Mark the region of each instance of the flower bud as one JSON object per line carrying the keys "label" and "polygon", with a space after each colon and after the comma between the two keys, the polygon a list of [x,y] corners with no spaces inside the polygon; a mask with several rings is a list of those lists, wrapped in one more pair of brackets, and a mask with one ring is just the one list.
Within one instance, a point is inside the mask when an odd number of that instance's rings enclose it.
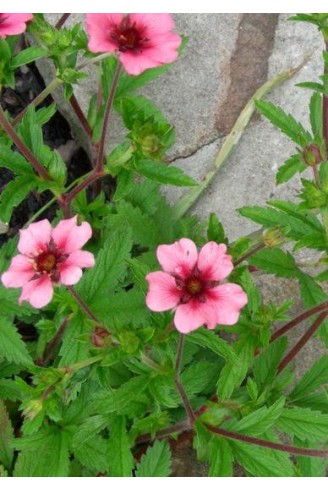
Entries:
{"label": "flower bud", "polygon": [[42,411],[43,405],[43,401],[40,399],[36,399],[34,400],[30,400],[26,405],[23,412],[26,418],[30,419],[28,420],[32,420]]}
{"label": "flower bud", "polygon": [[283,233],[283,231],[281,227],[277,226],[278,227],[271,228],[263,232],[263,240],[266,246],[270,248],[272,248],[280,245],[284,243],[285,241],[285,237]]}
{"label": "flower bud", "polygon": [[94,346],[98,348],[102,348],[106,346],[109,342],[109,335],[110,335],[108,331],[101,327],[96,327],[93,331],[91,335],[91,342]]}
{"label": "flower bud", "polygon": [[311,145],[306,146],[303,151],[302,154],[303,159],[306,165],[310,166],[314,166],[320,164],[324,159],[321,150],[319,146],[314,144],[309,144]]}

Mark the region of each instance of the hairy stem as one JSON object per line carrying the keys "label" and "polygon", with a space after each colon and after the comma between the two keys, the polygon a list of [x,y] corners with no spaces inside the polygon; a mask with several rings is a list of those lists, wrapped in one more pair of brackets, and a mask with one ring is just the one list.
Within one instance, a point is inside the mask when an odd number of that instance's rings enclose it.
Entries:
{"label": "hairy stem", "polygon": [[93,313],[89,307],[75,290],[72,286],[66,286],[72,295],[76,300],[81,307],[82,309],[87,315],[90,319],[100,324],[101,323]]}
{"label": "hairy stem", "polygon": [[179,334],[179,338],[177,354],[176,362],[175,367],[175,374],[174,381],[177,389],[181,397],[190,425],[193,426],[195,419],[195,415],[192,408],[189,400],[182,383],[180,377],[180,371],[183,351],[184,343],[184,335]]}
{"label": "hairy stem", "polygon": [[206,423],[205,425],[207,429],[213,433],[221,436],[255,445],[290,453],[300,455],[324,458],[328,456],[328,449],[324,450],[311,449],[301,448],[285,444],[273,442],[242,434],[231,432],[222,428],[218,428]]}
{"label": "hairy stem", "polygon": [[65,219],[69,218],[71,215],[71,201],[75,198],[77,194],[96,181],[101,178],[106,174],[102,172],[98,173],[96,169],[92,172],[91,172],[85,180],[81,182],[67,194],[63,196],[61,205]]}
{"label": "hairy stem", "polygon": [[74,94],[73,93],[71,97],[69,100],[70,104],[81,124],[87,136],[90,138],[92,137],[92,130],[86,118],[84,113],[81,108]]}
{"label": "hairy stem", "polygon": [[36,158],[22,140],[16,132],[11,124],[7,119],[5,113],[0,105],[0,123],[7,134],[19,150],[24,156],[32,165],[35,170],[39,175],[41,177],[45,180],[52,180],[50,176],[46,170]]}
{"label": "hairy stem", "polygon": [[280,373],[294,358],[306,344],[308,341],[314,334],[323,322],[328,315],[328,311],[323,311],[314,322],[308,330],[295,345],[282,360],[279,365],[277,369],[277,373]]}
{"label": "hairy stem", "polygon": [[272,342],[286,333],[303,321],[317,313],[318,313],[324,310],[328,310],[328,301],[325,302],[310,309],[302,313],[287,323],[282,327],[275,332],[271,337],[270,342]]}
{"label": "hairy stem", "polygon": [[102,172],[103,167],[104,153],[106,134],[110,115],[114,100],[116,90],[121,70],[121,66],[120,62],[118,62],[114,75],[111,88],[106,104],[101,135],[100,141],[99,141],[97,158],[96,162],[95,169],[98,173]]}

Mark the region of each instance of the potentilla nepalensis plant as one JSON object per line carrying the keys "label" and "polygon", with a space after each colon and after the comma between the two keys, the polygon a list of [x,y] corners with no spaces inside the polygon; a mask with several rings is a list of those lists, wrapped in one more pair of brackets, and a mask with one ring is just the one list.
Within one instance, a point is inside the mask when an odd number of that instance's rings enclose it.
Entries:
{"label": "potentilla nepalensis plant", "polygon": [[[167,71],[187,44],[183,35],[175,33],[174,18],[168,14],[87,14],[68,29],[64,23],[71,14],[63,14],[53,27],[42,14],[0,14],[0,87],[15,90],[17,69],[44,57],[57,75],[20,114],[12,114],[4,96],[0,106],[0,166],[12,171],[0,197],[0,228],[9,227],[0,251],[0,428],[0,476],[31,477],[118,476],[157,477],[170,476],[172,459],[181,442],[195,448],[194,457],[206,463],[209,476],[232,477],[237,466],[244,476],[325,476],[328,451],[327,355],[320,356],[310,369],[295,381],[292,361],[314,335],[328,346],[328,297],[320,282],[327,280],[328,194],[328,142],[327,53],[324,53],[324,75],[322,84],[307,82],[302,85],[313,91],[309,108],[311,129],[307,129],[282,109],[263,99],[268,91],[295,74],[302,66],[288,70],[260,87],[243,110],[223,144],[210,171],[197,182],[171,163],[166,153],[174,145],[175,129],[154,103],[137,90]],[[256,108],[297,145],[295,154],[278,168],[277,185],[304,171],[300,192],[294,201],[270,201],[267,207],[249,206],[241,208],[238,213],[262,226],[260,230],[231,242],[216,214],[211,212],[207,223],[189,212],[232,151]],[[68,107],[79,121],[82,146],[88,150],[89,167],[85,174],[79,167],[76,180],[63,155],[44,142],[44,125],[50,122],[57,108],[48,96],[61,88]],[[299,298],[294,306],[285,283],[286,299],[282,304],[264,300],[254,279],[260,274],[276,275],[271,291],[280,277],[299,285]],[[87,75],[86,66],[98,76],[86,113],[81,107],[74,91]],[[328,14],[299,14],[295,19],[317,24],[328,47]],[[161,191],[162,184],[189,188],[173,206],[168,204]],[[111,139],[113,110],[120,117],[127,134],[117,145]],[[317,255],[311,263],[294,258],[294,250],[309,248]],[[32,194],[38,207],[33,216],[23,217],[22,208]],[[303,323],[305,327],[298,340],[288,344],[286,334]],[[291,308],[302,304],[297,316]]]}

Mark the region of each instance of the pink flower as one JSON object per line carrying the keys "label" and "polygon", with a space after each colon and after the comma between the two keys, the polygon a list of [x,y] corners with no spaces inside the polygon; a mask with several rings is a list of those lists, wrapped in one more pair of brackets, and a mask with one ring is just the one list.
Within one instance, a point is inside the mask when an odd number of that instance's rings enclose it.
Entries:
{"label": "pink flower", "polygon": [[33,14],[21,13],[0,13],[0,39],[8,36],[9,35],[15,35],[23,33],[26,29],[26,23],[33,18]]}
{"label": "pink flower", "polygon": [[27,301],[36,308],[41,308],[51,301],[53,294],[53,287],[57,284],[72,285],[77,283],[82,275],[81,267],[92,267],[95,263],[93,254],[79,249],[90,239],[92,232],[90,225],[85,221],[78,227],[77,222],[77,216],[61,221],[53,229],[47,219],[31,224],[25,229],[20,231],[20,237],[18,245],[19,254],[13,258],[8,271],[2,274],[1,279],[3,286],[17,288],[22,287],[22,292],[18,302]]}
{"label": "pink flower", "polygon": [[157,250],[157,258],[164,271],[152,272],[145,277],[149,283],[149,289],[146,299],[147,306],[152,310],[158,312],[176,308],[174,322],[177,330],[183,333],[188,333],[204,325],[213,330],[217,324],[226,325],[234,325],[238,320],[240,311],[247,303],[247,296],[240,286],[232,283],[219,283],[230,274],[233,269],[233,264],[230,256],[226,254],[227,248],[224,244],[218,244],[214,242],[208,242],[198,254],[195,243],[186,237],[170,245],[160,245]]}
{"label": "pink flower", "polygon": [[178,55],[177,50],[181,43],[181,39],[179,35],[170,31],[174,28],[174,22],[170,14],[131,14],[125,15],[121,13],[113,14],[99,13],[101,14],[86,14],[86,28],[90,38],[88,45],[90,51],[95,52],[117,52],[120,60],[127,72],[132,75],[138,75],[147,69],[175,61]]}

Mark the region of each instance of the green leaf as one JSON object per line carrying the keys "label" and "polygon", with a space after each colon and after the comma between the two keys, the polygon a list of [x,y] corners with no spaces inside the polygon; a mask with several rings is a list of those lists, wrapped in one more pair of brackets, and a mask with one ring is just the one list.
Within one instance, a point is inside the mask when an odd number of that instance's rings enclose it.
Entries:
{"label": "green leaf", "polygon": [[142,457],[139,464],[137,466],[136,473],[136,477],[166,477],[170,476],[171,470],[171,455],[168,443],[166,441],[162,441],[156,440],[153,446],[149,447],[146,453]]}
{"label": "green leaf", "polygon": [[107,441],[100,436],[94,434],[86,441],[81,442],[78,446],[74,446],[74,454],[77,459],[87,468],[94,472],[101,472],[106,473],[108,469],[108,452]]}
{"label": "green leaf", "polygon": [[209,460],[210,466],[208,476],[211,477],[233,477],[233,454],[231,446],[227,440],[219,437],[213,437],[209,445]]}
{"label": "green leaf", "polygon": [[25,344],[18,333],[15,326],[5,317],[1,317],[0,322],[0,359],[3,358],[9,361],[17,364],[21,364],[25,366],[30,366],[33,362],[28,352]]}
{"label": "green leaf", "polygon": [[55,427],[51,427],[41,430],[36,434],[19,439],[15,441],[17,449],[22,449],[22,451],[18,456],[14,472],[14,477],[67,477],[69,468],[69,434]]}
{"label": "green leaf", "polygon": [[31,164],[27,162],[25,158],[21,154],[17,152],[12,150],[6,146],[0,144],[0,167],[5,167],[13,172],[18,175],[29,175],[31,179],[35,175]]}
{"label": "green leaf", "polygon": [[293,469],[287,455],[284,455],[278,463],[277,458],[277,452],[271,449],[263,448],[258,446],[237,441],[231,441],[231,445],[233,448],[234,455],[239,464],[243,466],[250,475],[258,477],[289,477],[293,476]]}
{"label": "green leaf", "polygon": [[201,330],[195,331],[188,335],[186,341],[195,344],[210,350],[216,354],[231,362],[231,363],[238,362],[238,358],[232,347],[225,341],[218,336],[218,335],[211,331],[203,329]]}
{"label": "green leaf", "polygon": [[95,297],[92,303],[92,307],[93,311],[99,319],[109,325],[115,326],[116,328],[122,327],[131,322],[135,326],[145,323],[149,319],[150,313],[146,306],[144,293],[134,288],[127,291],[121,291],[108,297],[99,295]]}
{"label": "green leaf", "polygon": [[311,307],[326,300],[327,296],[326,294],[319,284],[317,284],[315,280],[310,276],[300,271],[297,276],[299,281],[301,294],[305,307]]}
{"label": "green leaf", "polygon": [[231,431],[245,434],[255,436],[260,436],[274,425],[277,419],[281,416],[285,402],[285,398],[281,396],[274,404],[269,407],[262,407],[256,410],[240,420],[229,423],[224,427]]}
{"label": "green leaf", "polygon": [[281,108],[276,106],[272,103],[264,100],[256,100],[255,105],[259,112],[268,119],[279,129],[284,133],[297,144],[303,147],[309,142],[311,141],[311,135],[305,130],[303,126],[294,119],[290,114],[286,114]]}
{"label": "green leaf", "polygon": [[181,170],[177,167],[172,166],[153,160],[142,160],[135,163],[134,168],[136,172],[145,177],[156,182],[163,184],[179,186],[194,186],[198,184],[192,178],[188,176]]}
{"label": "green leaf", "polygon": [[287,201],[271,200],[267,202],[269,205],[274,207],[283,212],[283,216],[289,220],[286,224],[292,228],[294,232],[298,231],[299,227],[303,227],[303,234],[308,231],[316,230],[317,231],[321,231],[322,227],[321,223],[315,215],[311,211],[307,210],[302,210],[299,205],[293,202]]}
{"label": "green leaf", "polygon": [[251,364],[253,358],[254,344],[251,338],[242,340],[237,344],[235,344],[236,352],[238,356],[238,360],[232,362],[230,361],[226,363],[220,374],[217,387],[217,393],[222,400],[228,399],[232,394],[235,388],[237,388],[243,381]]}
{"label": "green leaf", "polygon": [[287,337],[281,337],[269,345],[267,349],[255,358],[253,369],[254,377],[258,387],[262,389],[273,381],[278,366],[287,348]]}
{"label": "green leaf", "polygon": [[317,361],[313,365],[303,376],[289,395],[292,401],[295,401],[304,396],[313,392],[319,388],[323,385],[328,384],[328,355],[324,355]]}
{"label": "green leaf", "polygon": [[227,244],[228,241],[225,235],[224,229],[222,224],[215,213],[211,213],[209,217],[208,227],[207,232],[207,237],[209,241],[214,241],[218,243],[223,243]]}
{"label": "green leaf", "polygon": [[23,65],[25,65],[37,60],[47,55],[47,50],[43,48],[32,46],[22,51],[15,56],[13,58],[11,64],[11,69],[15,69]]}
{"label": "green leaf", "polygon": [[288,435],[295,436],[302,440],[313,440],[328,439],[328,415],[322,414],[322,413],[305,408],[293,408],[289,409],[287,408],[282,411],[281,417],[277,420],[277,427],[283,432],[287,433]]}
{"label": "green leaf", "polygon": [[[299,456],[296,458],[298,470],[301,472],[301,477],[326,477],[327,459],[309,457],[303,456]],[[294,437],[294,443],[296,446],[308,448],[315,448],[315,444],[313,442],[301,441]]]}
{"label": "green leaf", "polygon": [[278,185],[288,181],[297,173],[301,173],[307,168],[305,163],[302,160],[300,154],[297,154],[290,157],[279,169],[276,176],[276,184]]}
{"label": "green leaf", "polygon": [[0,199],[0,219],[6,223],[10,221],[11,215],[15,207],[19,205],[27,196],[32,190],[36,188],[36,181],[29,175],[25,175],[23,176],[17,177],[6,185],[5,189],[2,193]]}
{"label": "green leaf", "polygon": [[78,290],[84,300],[90,304],[100,296],[109,296],[109,294],[115,287],[118,281],[125,274],[127,266],[126,261],[130,256],[130,252],[132,245],[131,230],[125,227],[118,230],[107,239],[103,247],[98,254],[95,267],[86,272],[79,284]]}
{"label": "green leaf", "polygon": [[0,461],[6,468],[10,469],[13,459],[14,453],[12,448],[14,439],[14,431],[4,403],[0,400],[0,428],[1,426],[0,435]]}
{"label": "green leaf", "polygon": [[30,317],[36,313],[36,310],[32,308],[29,304],[25,302],[19,305],[18,300],[21,292],[17,289],[9,289],[0,284],[0,294],[1,314],[11,319],[15,317],[22,318]]}
{"label": "green leaf", "polygon": [[60,360],[59,363],[59,367],[68,366],[88,358],[89,356],[89,343],[83,342],[79,338],[86,334],[90,334],[90,328],[89,321],[82,312],[78,311],[76,315],[70,320],[64,335],[62,344],[59,353]]}
{"label": "green leaf", "polygon": [[132,477],[133,461],[132,454],[130,448],[130,444],[125,425],[125,418],[121,416],[117,416],[111,425],[109,441],[108,453],[109,473],[111,477]]}
{"label": "green leaf", "polygon": [[311,126],[314,137],[317,136],[322,136],[322,96],[316,92],[314,92],[311,97],[309,105],[310,117]]}
{"label": "green leaf", "polygon": [[270,274],[275,274],[279,276],[288,278],[297,276],[298,272],[293,256],[289,253],[284,253],[281,249],[277,248],[273,248],[271,249],[265,249],[261,250],[249,258],[248,260],[250,264]]}

